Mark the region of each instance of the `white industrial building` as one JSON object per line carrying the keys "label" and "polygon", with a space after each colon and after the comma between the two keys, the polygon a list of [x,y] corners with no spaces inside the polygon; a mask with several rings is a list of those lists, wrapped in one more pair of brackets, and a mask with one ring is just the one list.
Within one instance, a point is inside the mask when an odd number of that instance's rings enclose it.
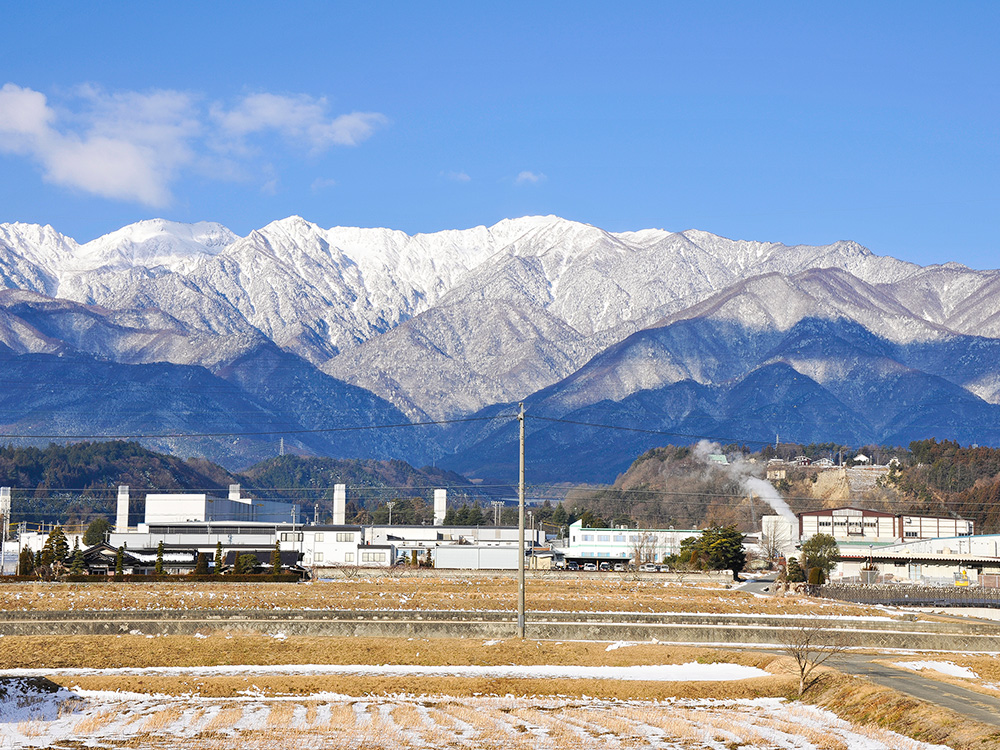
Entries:
{"label": "white industrial building", "polygon": [[[277,543],[281,552],[295,552],[298,565],[319,577],[345,567],[388,567],[415,554],[420,561],[434,560],[434,551],[447,546],[518,549],[517,527],[487,526],[443,526],[447,505],[447,490],[434,490],[434,526],[388,525],[363,526],[345,524],[346,484],[334,486],[333,524],[302,524],[297,505],[253,499],[242,494],[239,485],[231,485],[225,498],[206,493],[151,493],[146,496],[143,521],[130,527],[130,495],[128,486],[119,487],[116,523],[107,540],[108,551],[126,548],[132,561],[142,563],[154,560],[158,546],[163,542],[167,572],[181,572],[192,569],[200,552],[212,559],[219,544],[226,556],[248,553],[269,554]],[[24,533],[15,545],[15,553],[25,546],[36,552],[42,549],[49,533],[45,531]],[[526,529],[525,538],[528,549],[544,544],[544,531]],[[70,547],[82,543],[82,534],[67,534]],[[482,559],[485,569],[494,565],[488,552]]]}
{"label": "white industrial building", "polygon": [[974,521],[954,517],[901,514],[870,510],[854,506],[847,506],[799,513],[793,518],[777,515],[762,516],[762,535],[784,551],[789,552],[806,540],[817,534],[825,534],[833,537],[841,547],[848,545],[862,545],[866,550],[869,545],[881,546],[925,539],[974,535]]}
{"label": "white industrial building", "polygon": [[[519,540],[518,527],[506,526],[430,526],[408,525],[376,525],[365,527],[365,542],[374,545],[392,544],[399,554],[409,559],[415,552],[419,560],[433,558],[433,550],[441,547],[459,545],[470,545],[484,547],[517,547]],[[525,528],[525,543],[527,548],[544,545],[545,540],[544,530]]]}
{"label": "white industrial building", "polygon": [[433,551],[434,567],[442,569],[489,570],[518,570],[518,546],[494,546],[460,545],[456,544],[436,547]]}
{"label": "white industrial building", "polygon": [[598,528],[583,527],[581,519],[570,525],[566,546],[560,550],[564,555],[567,562],[636,562],[660,562],[679,551],[681,540],[700,535],[701,531],[678,529]]}
{"label": "white industrial building", "polygon": [[928,585],[976,585],[988,578],[990,585],[997,586],[996,580],[1000,574],[1000,535],[942,537],[869,548],[854,545],[840,546],[841,561],[831,576],[831,582],[848,582],[861,580],[862,568],[874,568],[874,579],[883,582],[904,582]]}

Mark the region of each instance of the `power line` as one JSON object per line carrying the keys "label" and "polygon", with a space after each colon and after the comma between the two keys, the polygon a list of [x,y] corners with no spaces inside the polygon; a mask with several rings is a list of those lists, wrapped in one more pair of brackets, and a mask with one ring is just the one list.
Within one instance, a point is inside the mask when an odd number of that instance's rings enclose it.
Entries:
{"label": "power line", "polygon": [[143,434],[94,435],[78,434],[8,434],[0,433],[0,439],[58,439],[77,440],[81,439],[112,440],[167,438],[237,437],[330,433],[417,427],[483,421],[494,421],[497,417],[472,417],[468,418],[416,422],[306,429],[239,432],[175,433]]}

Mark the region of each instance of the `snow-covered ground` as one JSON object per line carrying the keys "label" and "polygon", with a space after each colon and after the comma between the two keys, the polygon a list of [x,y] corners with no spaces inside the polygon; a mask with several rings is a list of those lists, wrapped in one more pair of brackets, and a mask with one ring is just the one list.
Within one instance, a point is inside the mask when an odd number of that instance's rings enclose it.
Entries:
{"label": "snow-covered ground", "polygon": [[355,697],[331,693],[267,698],[252,690],[245,696],[229,699],[61,689],[53,693],[40,693],[25,682],[6,681],[6,693],[0,702],[0,747],[47,747],[69,741],[95,747],[140,746],[145,748],[291,746],[299,748],[356,747],[393,749],[438,747],[555,750],[585,747],[619,748],[640,747],[685,750],[741,748],[747,750],[947,750],[879,729],[855,727],[822,709],[781,699],[640,701],[595,699],[419,696],[407,695]]}
{"label": "snow-covered ground", "polygon": [[239,665],[189,667],[163,667],[90,669],[84,668],[58,669],[0,670],[0,677],[17,676],[131,676],[154,675],[189,676],[304,675],[368,675],[391,676],[445,676],[473,678],[582,679],[601,679],[655,681],[731,681],[770,676],[760,668],[724,663],[701,664],[692,662],[678,665],[596,666],[507,665],[489,666],[466,665],[458,666],[394,665]]}
{"label": "snow-covered ground", "polygon": [[1000,683],[984,681],[973,669],[958,665],[950,661],[895,661],[894,666],[915,671],[927,671],[936,672],[942,675],[977,682],[981,687],[1000,692]]}

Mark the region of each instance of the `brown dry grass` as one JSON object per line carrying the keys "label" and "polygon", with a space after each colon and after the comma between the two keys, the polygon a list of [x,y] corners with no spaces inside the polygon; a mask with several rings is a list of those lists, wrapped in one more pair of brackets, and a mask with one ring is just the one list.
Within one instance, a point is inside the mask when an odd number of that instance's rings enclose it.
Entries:
{"label": "brown dry grass", "polygon": [[[301,609],[390,610],[517,610],[517,589],[514,579],[506,577],[461,578],[457,577],[415,578],[382,577],[301,584],[133,583],[60,584],[56,583],[0,584],[0,611],[63,610],[161,610],[250,609],[277,610]],[[797,614],[884,615],[884,611],[865,606],[817,600],[799,596],[764,598],[733,590],[716,583],[680,583],[664,580],[639,580],[616,577],[582,577],[578,579],[530,579],[525,591],[528,611],[590,612],[595,611],[739,613],[748,614]]]}
{"label": "brown dry grass", "polygon": [[564,642],[519,640],[487,641],[468,639],[437,639],[291,637],[280,641],[264,635],[218,633],[204,639],[187,636],[64,636],[57,639],[39,636],[6,636],[0,640],[0,669],[25,669],[90,668],[246,665],[329,664],[491,665],[522,664],[630,666],[640,664],[678,664],[692,661],[736,663],[764,668],[780,657],[755,650],[744,652],[649,643],[639,643],[608,651],[606,642]]}
{"label": "brown dry grass", "polygon": [[810,702],[828,709],[855,725],[881,727],[928,743],[943,744],[955,750],[983,750],[1000,748],[1000,729],[973,721],[952,711],[920,701],[898,692],[858,678],[835,675],[827,678],[823,690],[809,697]]}
{"label": "brown dry grass", "polygon": [[255,675],[224,677],[152,676],[130,677],[100,675],[86,676],[52,676],[52,680],[69,688],[108,691],[124,689],[136,693],[181,696],[192,694],[205,698],[236,698],[249,692],[265,696],[308,696],[322,693],[383,696],[405,694],[464,697],[487,695],[528,697],[549,696],[582,697],[609,699],[660,700],[670,698],[693,698],[736,699],[780,696],[790,694],[797,683],[794,678],[787,676],[772,676],[729,682],[661,682],[628,680],[499,678],[486,678],[422,676],[418,679],[406,676],[324,675]]}

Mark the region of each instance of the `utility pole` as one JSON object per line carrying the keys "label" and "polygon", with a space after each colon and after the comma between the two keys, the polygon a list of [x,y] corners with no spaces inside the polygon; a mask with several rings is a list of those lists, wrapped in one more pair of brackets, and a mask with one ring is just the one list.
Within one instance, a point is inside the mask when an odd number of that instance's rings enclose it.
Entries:
{"label": "utility pole", "polygon": [[392,525],[392,509],[395,503],[395,502],[391,501],[386,502],[388,510],[388,525]]}
{"label": "utility pole", "polygon": [[519,504],[518,589],[518,636],[523,639],[525,635],[525,563],[524,559],[525,551],[525,414],[523,401],[519,405],[518,421],[519,425],[519,481],[518,494]]}
{"label": "utility pole", "polygon": [[501,518],[501,509],[504,505],[504,501],[500,500],[495,500],[491,503],[494,510],[494,525],[499,526]]}

